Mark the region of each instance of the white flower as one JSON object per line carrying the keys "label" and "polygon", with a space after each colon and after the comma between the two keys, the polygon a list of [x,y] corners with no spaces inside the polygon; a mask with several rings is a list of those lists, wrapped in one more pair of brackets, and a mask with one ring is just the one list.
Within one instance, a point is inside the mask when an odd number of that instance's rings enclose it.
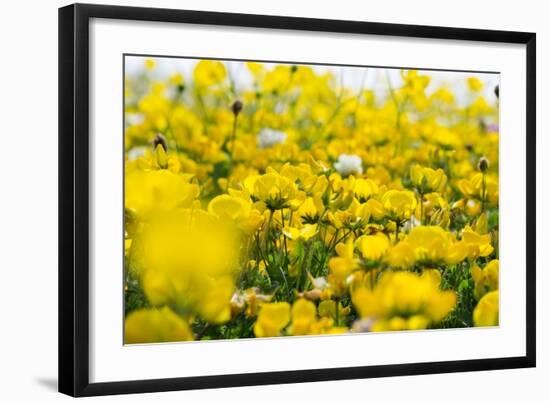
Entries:
{"label": "white flower", "polygon": [[344,176],[348,175],[352,173],[356,173],[361,174],[363,171],[362,165],[362,161],[360,157],[355,155],[341,154],[338,159],[338,160],[334,165],[335,169],[342,175]]}
{"label": "white flower", "polygon": [[126,122],[129,126],[141,124],[145,120],[145,116],[141,113],[127,113],[126,116]]}
{"label": "white flower", "polygon": [[321,277],[314,278],[311,280],[314,287],[315,288],[323,290],[327,288],[328,284],[326,278],[321,276]]}
{"label": "white flower", "polygon": [[413,214],[410,219],[405,222],[403,226],[403,230],[408,233],[409,232],[414,228],[420,226],[421,224],[420,220],[418,220]]}
{"label": "white flower", "polygon": [[135,148],[131,148],[128,152],[128,159],[130,160],[134,160],[146,154],[146,147],[133,147]]}
{"label": "white flower", "polygon": [[283,132],[276,130],[268,128],[262,128],[257,136],[258,146],[261,148],[268,148],[273,146],[277,144],[281,144],[285,142],[287,135]]}

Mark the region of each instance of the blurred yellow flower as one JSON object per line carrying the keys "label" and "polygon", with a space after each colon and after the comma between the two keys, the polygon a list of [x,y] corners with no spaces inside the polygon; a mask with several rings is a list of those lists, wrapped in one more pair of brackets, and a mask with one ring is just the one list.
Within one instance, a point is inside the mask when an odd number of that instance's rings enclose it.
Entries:
{"label": "blurred yellow flower", "polygon": [[153,70],[155,68],[156,64],[155,60],[148,58],[147,58],[144,63],[146,69],[149,70]]}
{"label": "blurred yellow flower", "polygon": [[277,302],[275,303],[271,303],[263,304],[259,312],[258,317],[254,325],[254,334],[258,337],[272,337],[279,336],[283,328],[287,326],[290,320],[290,305],[285,302]]}
{"label": "blurred yellow flower", "polygon": [[136,170],[126,174],[125,183],[125,207],[134,211],[140,218],[145,219],[152,217],[155,213],[166,212],[178,208],[190,207],[199,194],[199,186],[191,182],[191,177],[173,173],[167,170],[156,170],[142,171]]}
{"label": "blurred yellow flower", "polygon": [[415,248],[406,241],[403,241],[398,243],[390,249],[386,257],[386,260],[389,265],[395,268],[403,269],[407,269],[413,266],[416,261],[416,257]]}
{"label": "blurred yellow flower", "polygon": [[125,321],[125,344],[131,344],[165,342],[188,341],[193,340],[193,335],[190,327],[188,323],[177,315],[167,307],[157,309],[141,309],[130,313]]}
{"label": "blurred yellow flower", "polygon": [[354,254],[354,242],[350,239],[345,243],[341,243],[337,244],[335,249],[338,256],[331,258],[329,262],[330,273],[342,280],[346,279],[348,275],[352,273],[355,269],[359,267],[358,260]]}
{"label": "blurred yellow flower", "polygon": [[484,86],[482,81],[479,79],[475,77],[469,77],[467,80],[468,87],[471,91],[476,92],[477,92],[484,88],[482,87]]}
{"label": "blurred yellow flower", "polygon": [[375,235],[362,236],[357,239],[357,245],[363,257],[370,261],[380,261],[386,254],[390,247],[390,242],[386,235],[380,234]]}
{"label": "blurred yellow flower", "polygon": [[458,263],[465,259],[467,255],[468,249],[467,245],[461,241],[457,241],[453,234],[443,229],[439,226],[420,226],[414,228],[404,241],[413,248],[416,256],[416,261],[424,263],[444,264],[442,263],[454,264]]}
{"label": "blurred yellow flower", "polygon": [[487,293],[499,289],[499,263],[498,259],[491,260],[482,270],[476,263],[471,267],[470,271],[475,284],[475,289],[474,291],[476,298],[480,298]]}
{"label": "blurred yellow flower", "polygon": [[306,241],[310,239],[317,234],[318,230],[316,224],[304,224],[302,228],[290,227],[285,227],[283,230],[283,234],[289,238],[293,240],[302,240]]}
{"label": "blurred yellow flower", "polygon": [[499,291],[495,290],[484,295],[480,300],[474,310],[473,314],[473,318],[475,326],[495,326],[499,324]]}
{"label": "blurred yellow flower", "polygon": [[[384,272],[373,290],[363,286],[356,289],[352,295],[352,301],[362,317],[375,320],[374,331],[389,329],[425,329],[431,323],[439,322],[452,311],[456,303],[456,294],[452,291],[440,291],[438,282],[429,275],[418,276],[417,274],[409,272]],[[394,317],[399,319],[393,321]]]}
{"label": "blurred yellow flower", "polygon": [[202,60],[197,63],[193,72],[193,76],[195,81],[197,85],[202,86],[209,86],[217,84],[221,82],[225,79],[227,74],[224,64],[218,61],[208,60]]}
{"label": "blurred yellow flower", "polygon": [[252,208],[252,204],[250,200],[242,196],[237,196],[225,194],[222,194],[211,200],[208,206],[209,213],[221,219],[229,219],[236,223],[238,227],[246,233],[251,234],[257,229],[262,222],[263,218],[259,211]]}
{"label": "blurred yellow flower", "polygon": [[293,304],[292,309],[292,324],[290,329],[293,335],[304,335],[309,334],[311,326],[316,322],[316,308],[314,303],[310,301],[303,299],[299,299]]}
{"label": "blurred yellow flower", "polygon": [[236,266],[239,247],[239,243],[234,226],[218,219],[200,210],[180,209],[157,218],[145,227],[140,239],[145,263],[144,280],[144,290],[151,303],[157,305],[173,303],[186,310],[198,312],[207,320],[216,323],[222,323],[230,319],[230,301],[234,288],[234,277],[237,271]]}

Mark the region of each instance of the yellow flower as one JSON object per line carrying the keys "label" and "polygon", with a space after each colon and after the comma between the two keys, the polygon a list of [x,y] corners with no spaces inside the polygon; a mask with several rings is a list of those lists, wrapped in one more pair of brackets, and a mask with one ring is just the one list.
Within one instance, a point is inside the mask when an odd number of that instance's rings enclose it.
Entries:
{"label": "yellow flower", "polygon": [[352,239],[350,239],[345,243],[338,243],[335,248],[336,252],[338,256],[334,257],[329,260],[329,266],[331,274],[335,276],[341,280],[345,280],[349,274],[351,274],[358,266],[358,261],[354,254],[354,244]]}
{"label": "yellow flower", "polygon": [[361,252],[364,258],[371,261],[380,261],[384,256],[390,248],[390,244],[389,240],[386,235],[381,234],[372,235],[362,236],[357,239],[358,248]]}
{"label": "yellow flower", "polygon": [[205,319],[213,323],[222,323],[230,319],[230,301],[234,288],[234,278],[236,271],[238,253],[240,245],[234,226],[218,219],[201,210],[181,209],[156,218],[145,226],[139,240],[142,248],[143,256],[143,288],[148,299],[153,305],[174,304],[185,310],[199,314]]}
{"label": "yellow flower", "polygon": [[314,303],[303,298],[298,300],[293,304],[292,309],[292,324],[290,330],[293,335],[305,335],[310,334],[310,328],[316,321],[316,308]]}
{"label": "yellow flower", "polygon": [[188,323],[167,307],[157,309],[141,309],[131,312],[127,317],[125,321],[125,344],[132,344],[162,342],[189,341],[193,340],[193,335]]}
{"label": "yellow flower", "polygon": [[372,331],[378,332],[391,331],[414,330],[423,330],[429,327],[430,321],[426,316],[422,315],[415,315],[405,318],[399,316],[377,321],[373,324]]}
{"label": "yellow flower", "polygon": [[251,195],[265,203],[267,207],[273,210],[281,209],[289,206],[289,202],[293,200],[297,196],[298,192],[297,188],[294,182],[274,171],[271,171],[263,175],[250,176],[245,179],[244,185]]}
{"label": "yellow flower", "polygon": [[125,239],[125,256],[128,256],[130,253],[132,245],[132,239]]}
{"label": "yellow flower", "polygon": [[208,60],[201,60],[196,65],[193,73],[194,79],[197,84],[201,86],[209,86],[217,84],[221,82],[225,79],[227,74],[224,64],[218,61]]}
{"label": "yellow flower", "polygon": [[488,214],[484,213],[479,216],[479,217],[475,223],[474,227],[475,231],[476,232],[481,235],[483,235],[487,234],[488,230],[488,220],[487,215]]}
{"label": "yellow flower", "polygon": [[142,284],[145,295],[146,294],[147,298],[152,305],[157,306],[169,304],[171,300],[177,296],[175,287],[170,280],[170,277],[161,271],[154,269],[146,269],[142,274]]}
{"label": "yellow flower", "polygon": [[166,169],[168,164],[168,160],[166,152],[163,146],[159,144],[159,145],[156,146],[155,151],[155,161],[159,168],[164,169]]}
{"label": "yellow flower", "polygon": [[290,227],[285,227],[283,230],[283,234],[289,238],[293,240],[302,240],[307,241],[317,234],[318,230],[317,229],[317,224],[304,224],[302,228]]}
{"label": "yellow flower", "polygon": [[497,326],[499,323],[499,291],[495,290],[486,294],[482,297],[477,305],[474,310],[473,314],[473,318],[475,326]]}
{"label": "yellow flower", "polygon": [[474,174],[468,179],[462,179],[457,182],[458,187],[465,197],[470,199],[474,198],[480,200],[484,200],[495,206],[498,202],[499,195],[498,182],[494,177],[478,172]]}
{"label": "yellow flower", "polygon": [[336,311],[336,307],[338,307],[338,314],[341,316],[347,316],[351,311],[351,307],[343,307],[341,303],[333,300],[324,300],[319,303],[318,311],[320,316],[330,318],[335,320],[337,315]]}
{"label": "yellow flower", "polygon": [[415,264],[416,258],[415,250],[410,244],[404,241],[398,243],[390,249],[386,257],[386,261],[391,267],[403,269],[407,269],[411,267]]}
{"label": "yellow flower", "polygon": [[236,220],[247,218],[251,208],[249,203],[245,199],[238,197],[234,197],[226,194],[222,194],[211,200],[208,206],[208,212],[220,218],[225,217]]}
{"label": "yellow flower", "polygon": [[271,70],[266,73],[263,78],[262,85],[263,90],[267,93],[275,92],[284,88],[288,84],[291,77],[292,71],[290,67],[286,65],[278,65]]}
{"label": "yellow flower", "polygon": [[264,65],[260,63],[254,62],[246,62],[246,66],[250,71],[255,78],[257,78],[263,74],[264,70]]}
{"label": "yellow flower", "polygon": [[434,170],[428,167],[424,167],[419,165],[413,165],[410,170],[410,174],[411,180],[413,184],[421,193],[434,192],[442,192],[447,182],[447,177],[444,171],[441,169]]}
{"label": "yellow flower", "polygon": [[468,249],[466,245],[461,241],[457,241],[453,234],[444,230],[439,226],[420,226],[413,229],[404,241],[413,248],[418,262],[439,264],[441,263],[456,264],[466,258]]}
{"label": "yellow flower", "polygon": [[484,86],[483,82],[479,79],[475,77],[468,77],[467,80],[468,87],[471,91],[475,92],[479,92],[483,87]]}
{"label": "yellow flower", "polygon": [[[352,302],[362,318],[374,319],[375,323],[372,330],[393,330],[426,328],[431,322],[435,323],[440,321],[451,312],[456,303],[456,294],[452,291],[440,291],[438,282],[430,275],[419,276],[411,272],[384,272],[373,290],[363,286],[356,288],[352,295]],[[397,320],[392,322],[392,318],[398,318]]]}
{"label": "yellow flower", "polygon": [[318,195],[321,196],[325,192],[327,188],[329,183],[327,177],[324,175],[319,176],[311,175],[303,178],[302,185],[303,190],[309,195],[312,196]]}
{"label": "yellow flower", "polygon": [[182,74],[180,73],[175,73],[171,75],[170,74],[169,81],[170,83],[175,86],[182,86],[184,83],[184,78]]}
{"label": "yellow flower", "polygon": [[468,249],[468,256],[473,259],[480,257],[484,257],[488,256],[492,254],[494,250],[493,246],[491,244],[491,234],[480,235],[476,232],[472,230],[470,226],[466,226],[462,232],[462,241],[467,245]]}
{"label": "yellow flower", "polygon": [[321,198],[321,194],[316,194],[312,197],[307,197],[298,208],[297,213],[302,219],[304,222],[308,222],[313,223],[318,221],[319,217],[324,210],[323,202]]}
{"label": "yellow flower", "polygon": [[349,208],[352,210],[347,209],[353,213],[354,221],[356,223],[368,223],[370,219],[371,215],[371,211],[367,203],[362,203],[364,204],[359,204],[358,206],[351,204],[354,206]]}
{"label": "yellow flower", "polygon": [[404,220],[410,218],[416,207],[417,203],[415,195],[412,191],[404,190],[389,190],[382,196],[381,201],[387,216],[395,220]]}
{"label": "yellow flower", "polygon": [[255,288],[249,288],[244,291],[239,291],[233,294],[231,301],[233,316],[237,315],[241,312],[246,308],[245,312],[248,317],[252,317],[257,316],[258,310],[264,303],[271,301],[273,295],[262,294],[259,288],[253,287]]}
{"label": "yellow flower", "polygon": [[482,270],[476,263],[471,267],[470,271],[475,284],[475,289],[474,291],[476,298],[480,298],[488,292],[499,289],[499,263],[498,259],[491,260]]}
{"label": "yellow flower", "polygon": [[144,171],[136,170],[126,174],[125,183],[125,207],[134,211],[142,219],[147,219],[151,217],[156,213],[169,211],[178,208],[183,208],[190,207],[199,194],[199,189],[198,185],[190,183],[190,176],[175,174],[167,170],[154,170]]}
{"label": "yellow flower", "polygon": [[489,114],[493,111],[493,108],[488,104],[486,99],[482,96],[479,96],[470,104],[469,109],[471,115],[476,116],[481,116]]}
{"label": "yellow flower", "polygon": [[155,60],[148,58],[147,58],[144,63],[146,69],[149,70],[153,70],[155,68],[156,64]]}
{"label": "yellow flower", "polygon": [[382,219],[385,215],[386,210],[385,212],[384,206],[381,202],[375,199],[369,199],[366,203],[366,207],[367,207],[371,217],[378,221]]}
{"label": "yellow flower", "polygon": [[355,195],[360,202],[366,202],[370,198],[378,193],[379,188],[375,181],[370,179],[357,179],[355,182],[355,187],[354,189]]}
{"label": "yellow flower", "polygon": [[290,305],[285,302],[277,302],[275,303],[270,303],[262,305],[253,329],[254,333],[256,337],[271,337],[280,336],[282,328],[286,327],[290,320]]}
{"label": "yellow flower", "polygon": [[258,210],[252,209],[252,205],[249,199],[248,200],[241,196],[235,196],[226,194],[222,194],[212,199],[208,206],[209,213],[221,219],[227,218],[235,222],[242,231],[251,234],[258,228],[262,221],[262,217]]}

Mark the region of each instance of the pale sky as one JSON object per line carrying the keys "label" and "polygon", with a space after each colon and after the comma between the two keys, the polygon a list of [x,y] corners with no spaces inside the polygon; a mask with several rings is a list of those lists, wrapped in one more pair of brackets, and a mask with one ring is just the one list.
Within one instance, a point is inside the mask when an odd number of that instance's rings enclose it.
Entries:
{"label": "pale sky", "polygon": [[[384,95],[387,91],[387,80],[389,79],[393,87],[397,88],[401,86],[402,81],[399,69],[374,67],[356,67],[322,66],[317,65],[312,67],[319,73],[332,72],[337,82],[345,87],[358,90],[363,82],[363,88],[373,90]],[[424,71],[420,70],[423,75],[429,75],[431,79],[427,91],[429,93],[442,85],[446,85],[454,93],[458,103],[463,104],[466,100],[467,88],[466,81],[468,77],[475,76],[485,83],[483,94],[490,103],[495,100],[494,87],[499,83],[500,75],[493,73],[471,73],[451,71]],[[153,58],[156,62],[156,67],[152,74],[159,79],[165,78],[177,72],[182,73],[185,79],[190,79],[194,67],[199,60],[180,58]],[[228,72],[236,83],[237,89],[249,86],[252,82],[251,77],[244,63],[239,61],[224,61]],[[150,57],[136,56],[127,56],[125,61],[126,75],[131,76],[144,71],[144,60]],[[278,63],[264,63],[269,69],[269,64],[275,65]]]}

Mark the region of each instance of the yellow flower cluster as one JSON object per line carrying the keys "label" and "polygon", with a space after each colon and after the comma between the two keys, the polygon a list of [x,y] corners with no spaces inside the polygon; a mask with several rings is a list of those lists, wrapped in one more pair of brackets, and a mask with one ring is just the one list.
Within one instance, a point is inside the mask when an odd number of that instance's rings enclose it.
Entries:
{"label": "yellow flower cluster", "polygon": [[401,70],[401,85],[377,92],[364,87],[352,89],[340,86],[331,72],[320,72],[310,66],[243,63],[251,82],[239,85],[224,62],[208,60],[195,61],[190,77],[177,73],[164,80],[155,79],[156,60],[146,60],[142,72],[125,78],[125,340],[129,343],[306,335],[498,325],[498,99],[483,95],[483,81],[474,77],[462,78],[466,100],[459,103],[449,86],[432,87],[429,75],[416,71]]}

